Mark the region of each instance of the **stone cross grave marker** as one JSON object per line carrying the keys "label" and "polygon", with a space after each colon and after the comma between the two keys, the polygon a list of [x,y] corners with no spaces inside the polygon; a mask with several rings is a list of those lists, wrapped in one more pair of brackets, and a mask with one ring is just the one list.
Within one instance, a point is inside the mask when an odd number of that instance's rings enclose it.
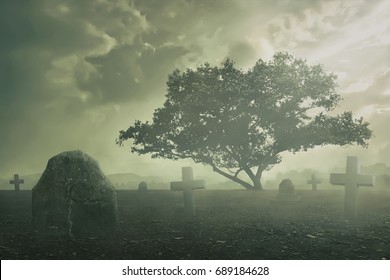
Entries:
{"label": "stone cross grave marker", "polygon": [[193,171],[191,167],[182,167],[182,181],[172,182],[170,184],[171,190],[176,191],[183,191],[184,207],[185,217],[191,218],[195,216],[194,198],[193,194],[193,190],[200,189],[205,189],[205,180],[193,180]]}
{"label": "stone cross grave marker", "polygon": [[321,180],[320,180],[316,178],[315,174],[312,174],[311,176],[311,180],[308,180],[307,183],[312,185],[312,189],[313,191],[317,191],[317,184],[321,183]]}
{"label": "stone cross grave marker", "polygon": [[334,185],[345,185],[344,210],[344,216],[346,220],[355,219],[357,214],[357,198],[358,190],[359,186],[374,186],[375,181],[375,177],[371,175],[363,175],[359,174],[360,168],[357,157],[353,156],[348,156],[346,166],[346,174],[334,173],[330,174],[330,183]]}
{"label": "stone cross grave marker", "polygon": [[19,176],[19,174],[14,174],[14,179],[9,181],[11,185],[12,184],[13,184],[15,188],[15,191],[19,191],[20,189],[20,184],[24,183],[24,179],[20,179]]}

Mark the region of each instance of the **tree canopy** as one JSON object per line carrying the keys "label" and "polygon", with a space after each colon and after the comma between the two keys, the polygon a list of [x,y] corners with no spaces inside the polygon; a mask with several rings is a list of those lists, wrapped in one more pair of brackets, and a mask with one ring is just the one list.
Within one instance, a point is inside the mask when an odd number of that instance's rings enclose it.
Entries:
{"label": "tree canopy", "polygon": [[[183,72],[176,70],[168,76],[166,100],[163,106],[155,110],[152,122],[142,122],[138,120],[126,130],[121,130],[116,143],[121,144],[126,140],[133,139],[131,151],[140,154],[151,154],[152,158],[181,159],[188,158],[212,167],[214,171],[240,184],[248,189],[263,189],[260,181],[262,173],[281,161],[281,153],[287,151],[292,152],[305,151],[314,147],[332,144],[343,146],[351,144],[367,146],[372,133],[367,124],[362,118],[354,119],[352,113],[348,111],[333,117],[330,113],[342,98],[336,91],[337,83],[335,74],[325,72],[324,68],[320,65],[309,66],[305,60],[295,58],[287,53],[276,53],[268,63],[259,59],[252,68],[246,71],[237,68],[232,60],[228,59],[219,67],[206,63],[195,70],[187,69]],[[242,172],[246,173],[251,180],[251,184],[237,176]]]}

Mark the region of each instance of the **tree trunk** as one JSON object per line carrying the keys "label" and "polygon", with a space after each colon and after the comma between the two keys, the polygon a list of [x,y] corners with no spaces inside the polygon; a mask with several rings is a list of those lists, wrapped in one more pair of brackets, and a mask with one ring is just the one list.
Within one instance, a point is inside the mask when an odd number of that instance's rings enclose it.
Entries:
{"label": "tree trunk", "polygon": [[259,165],[256,173],[254,177],[252,180],[254,186],[254,190],[261,191],[263,190],[261,182],[262,172],[263,172],[265,167],[263,165]]}
{"label": "tree trunk", "polygon": [[259,166],[257,171],[255,175],[250,168],[244,168],[244,172],[245,171],[252,182],[253,184],[252,188],[250,188],[250,190],[261,191],[263,190],[262,186],[260,181],[263,170],[262,168],[261,170],[261,166]]}
{"label": "tree trunk", "polygon": [[257,177],[257,175],[253,181],[252,179],[253,183],[253,186],[255,191],[262,191],[263,189],[262,185],[260,181],[261,177]]}

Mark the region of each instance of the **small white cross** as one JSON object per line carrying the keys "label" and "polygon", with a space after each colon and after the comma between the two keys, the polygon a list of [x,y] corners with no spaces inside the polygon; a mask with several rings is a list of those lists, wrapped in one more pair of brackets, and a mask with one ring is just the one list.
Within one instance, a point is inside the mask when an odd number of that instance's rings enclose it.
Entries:
{"label": "small white cross", "polygon": [[375,177],[371,175],[360,175],[360,168],[357,157],[347,156],[346,172],[345,174],[335,173],[330,174],[330,183],[334,185],[345,185],[344,211],[345,219],[355,219],[357,214],[357,195],[359,186],[374,186],[375,182]]}
{"label": "small white cross", "polygon": [[205,189],[205,184],[204,180],[193,180],[193,171],[191,167],[182,167],[182,181],[174,182],[170,183],[171,190],[176,191],[183,191],[184,205],[184,209],[186,217],[194,217],[195,215],[194,199],[193,194],[193,190],[200,189]]}

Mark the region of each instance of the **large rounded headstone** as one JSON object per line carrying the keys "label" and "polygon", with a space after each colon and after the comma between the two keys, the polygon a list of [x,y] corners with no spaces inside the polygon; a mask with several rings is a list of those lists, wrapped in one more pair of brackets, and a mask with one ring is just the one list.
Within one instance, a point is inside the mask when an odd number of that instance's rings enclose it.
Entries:
{"label": "large rounded headstone", "polygon": [[295,187],[293,183],[290,179],[283,179],[279,185],[279,195],[295,195]]}
{"label": "large rounded headstone", "polygon": [[60,153],[49,160],[46,168],[40,179],[33,189],[32,194],[33,220],[36,232],[40,235],[62,234],[77,237],[108,236],[114,234],[117,228],[118,222],[117,200],[115,190],[113,186],[102,172],[97,161],[81,151],[77,150]]}
{"label": "large rounded headstone", "polygon": [[299,200],[299,196],[296,195],[295,191],[295,187],[293,183],[290,179],[283,179],[279,185],[279,187],[278,198],[281,200],[290,200],[292,201]]}

